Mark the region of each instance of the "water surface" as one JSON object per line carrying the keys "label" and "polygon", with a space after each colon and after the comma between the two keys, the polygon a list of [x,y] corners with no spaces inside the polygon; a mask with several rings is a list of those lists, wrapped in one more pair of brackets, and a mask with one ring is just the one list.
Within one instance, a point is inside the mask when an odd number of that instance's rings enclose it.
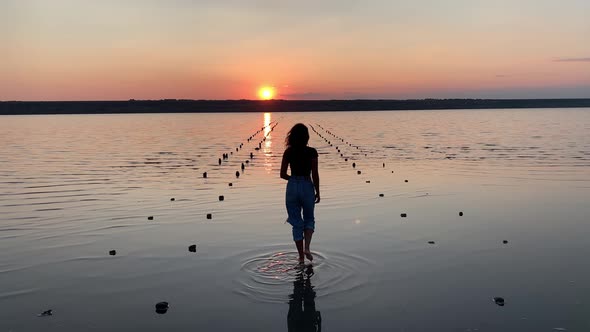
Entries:
{"label": "water surface", "polygon": [[[376,112],[13,116],[2,116],[0,128],[0,331],[175,330],[310,330],[321,325],[324,330],[443,331],[590,331],[589,309],[590,269],[587,263],[590,232],[590,109],[532,109]],[[315,261],[309,266],[297,267],[284,206],[284,182],[278,176],[285,133],[298,121],[312,127],[310,144],[319,151],[322,201],[316,208]],[[154,304],[165,300],[171,304],[167,314],[156,314]],[[500,308],[491,298],[502,296],[507,304]],[[53,309],[52,317],[36,317],[46,309]],[[190,244],[198,245],[195,254],[187,249]],[[217,163],[225,152],[230,158]]]}

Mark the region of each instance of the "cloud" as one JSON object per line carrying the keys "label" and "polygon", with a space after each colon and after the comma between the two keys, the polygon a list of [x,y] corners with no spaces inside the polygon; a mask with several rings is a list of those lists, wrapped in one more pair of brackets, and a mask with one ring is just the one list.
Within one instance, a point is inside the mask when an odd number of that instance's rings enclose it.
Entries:
{"label": "cloud", "polygon": [[552,60],[555,62],[590,62],[590,57],[577,57],[572,58],[559,58]]}

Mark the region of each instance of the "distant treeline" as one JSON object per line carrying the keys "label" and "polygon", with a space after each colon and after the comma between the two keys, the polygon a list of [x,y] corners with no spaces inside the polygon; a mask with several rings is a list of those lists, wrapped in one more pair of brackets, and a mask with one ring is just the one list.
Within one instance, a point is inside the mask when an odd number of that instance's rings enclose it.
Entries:
{"label": "distant treeline", "polygon": [[31,114],[100,114],[123,113],[190,113],[213,112],[308,112],[331,111],[361,111],[384,110],[431,110],[454,109],[500,109],[523,108],[559,108],[590,107],[590,98],[585,99],[431,99],[409,100],[272,100],[265,101],[249,100],[144,100],[114,101],[65,101],[43,102],[26,102],[12,101],[0,102],[0,115]]}

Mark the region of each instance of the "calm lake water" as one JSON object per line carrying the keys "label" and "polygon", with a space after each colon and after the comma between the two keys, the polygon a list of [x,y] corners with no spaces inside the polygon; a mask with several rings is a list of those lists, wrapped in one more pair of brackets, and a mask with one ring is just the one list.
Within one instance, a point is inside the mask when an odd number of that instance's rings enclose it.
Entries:
{"label": "calm lake water", "polygon": [[[590,331],[590,109],[531,109],[527,110],[485,110],[301,113],[2,116],[0,122],[0,331],[315,331],[320,327],[327,331]],[[297,266],[284,204],[285,184],[278,176],[286,131],[298,121],[312,126],[310,145],[319,149],[322,202],[316,206],[316,230],[312,247],[317,259],[303,268]],[[155,313],[155,304],[166,300],[171,306],[165,314]],[[504,297],[505,306],[495,304],[493,297]],[[37,317],[41,312],[51,309],[53,316]],[[230,157],[217,164],[225,152]],[[187,249],[196,243],[196,253]]]}

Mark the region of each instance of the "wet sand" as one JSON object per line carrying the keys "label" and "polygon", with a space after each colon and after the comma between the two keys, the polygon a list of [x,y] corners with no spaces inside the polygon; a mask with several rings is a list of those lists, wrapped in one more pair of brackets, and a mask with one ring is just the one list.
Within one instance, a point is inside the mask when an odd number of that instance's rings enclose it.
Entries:
{"label": "wet sand", "polygon": [[[0,285],[0,330],[26,331],[137,330],[264,330],[311,329],[320,325],[324,330],[443,331],[575,331],[588,330],[586,289],[590,286],[590,270],[587,263],[590,205],[590,113],[589,109],[508,110],[308,113],[6,116],[1,123],[0,182]],[[285,132],[297,121],[312,126],[310,145],[319,149],[322,201],[316,208],[316,233],[313,240],[314,262],[301,268],[296,263],[284,206],[284,182],[278,176]],[[165,300],[171,306],[164,314],[156,312],[155,305]],[[503,297],[504,307],[494,302],[494,297]],[[36,316],[51,308],[52,316]]]}

